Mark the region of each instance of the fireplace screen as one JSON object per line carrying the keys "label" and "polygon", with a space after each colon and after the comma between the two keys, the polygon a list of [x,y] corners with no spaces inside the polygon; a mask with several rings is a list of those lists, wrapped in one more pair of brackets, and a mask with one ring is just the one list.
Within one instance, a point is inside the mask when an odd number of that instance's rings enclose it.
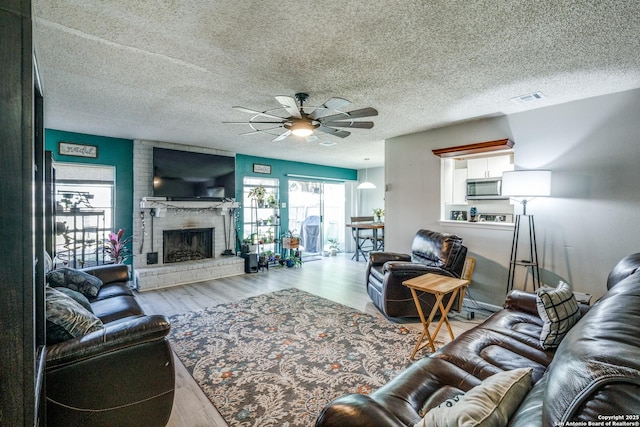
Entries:
{"label": "fireplace screen", "polygon": [[171,230],[163,230],[163,263],[173,263],[205,259],[213,257],[214,249],[214,228],[199,228],[197,229]]}

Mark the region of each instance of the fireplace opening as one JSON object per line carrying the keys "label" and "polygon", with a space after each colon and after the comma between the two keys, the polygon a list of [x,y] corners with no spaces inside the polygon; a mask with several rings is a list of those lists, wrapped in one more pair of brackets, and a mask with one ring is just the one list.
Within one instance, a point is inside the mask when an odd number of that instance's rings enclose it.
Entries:
{"label": "fireplace opening", "polygon": [[214,228],[197,228],[199,229],[167,230],[163,230],[163,261],[165,264],[206,259],[213,257],[214,249]]}

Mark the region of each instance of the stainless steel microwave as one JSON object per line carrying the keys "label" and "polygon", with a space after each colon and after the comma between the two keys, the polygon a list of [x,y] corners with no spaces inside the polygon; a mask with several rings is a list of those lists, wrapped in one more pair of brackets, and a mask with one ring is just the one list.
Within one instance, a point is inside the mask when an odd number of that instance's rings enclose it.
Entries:
{"label": "stainless steel microwave", "polygon": [[501,193],[501,188],[502,182],[501,178],[480,178],[478,179],[468,179],[466,182],[466,196],[467,200],[497,199],[504,199]]}

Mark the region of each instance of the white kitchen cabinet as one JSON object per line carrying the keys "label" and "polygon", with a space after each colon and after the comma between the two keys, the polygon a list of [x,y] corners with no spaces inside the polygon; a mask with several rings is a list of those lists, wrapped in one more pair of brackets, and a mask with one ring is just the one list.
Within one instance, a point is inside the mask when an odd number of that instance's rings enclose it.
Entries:
{"label": "white kitchen cabinet", "polygon": [[500,156],[496,156],[467,159],[467,171],[468,179],[500,177],[504,171],[508,171],[513,170],[512,155],[504,155]]}

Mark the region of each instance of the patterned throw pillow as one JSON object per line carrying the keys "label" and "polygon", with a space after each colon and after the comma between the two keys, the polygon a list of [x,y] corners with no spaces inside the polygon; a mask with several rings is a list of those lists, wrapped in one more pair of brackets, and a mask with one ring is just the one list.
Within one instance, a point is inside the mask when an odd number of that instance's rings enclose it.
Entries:
{"label": "patterned throw pillow", "polygon": [[81,293],[68,288],[62,287],[56,287],[55,290],[61,292],[70,297],[88,311],[92,313],[94,312],[87,298]]}
{"label": "patterned throw pillow", "polygon": [[75,300],[54,288],[46,286],[46,309],[47,331],[47,344],[52,344],[76,337],[82,336],[91,332],[101,329],[104,325],[95,315],[84,308]]}
{"label": "patterned throw pillow", "polygon": [[544,323],[540,339],[541,346],[545,349],[550,349],[558,347],[565,335],[580,318],[580,313],[577,301],[570,287],[567,283],[561,281],[556,289],[540,289],[536,298],[538,313]]}
{"label": "patterned throw pillow", "polygon": [[80,292],[89,298],[96,297],[103,283],[100,279],[87,273],[70,268],[64,267],[59,269],[53,270],[46,274],[46,279],[48,284],[53,287],[65,287]]}
{"label": "patterned throw pillow", "polygon": [[479,385],[473,388],[463,395],[459,396],[458,403],[441,405],[430,410],[423,419],[413,426],[418,427],[459,426],[490,427],[506,426],[524,398],[531,388],[532,380],[532,368],[521,368],[513,370],[501,372],[488,377]]}

